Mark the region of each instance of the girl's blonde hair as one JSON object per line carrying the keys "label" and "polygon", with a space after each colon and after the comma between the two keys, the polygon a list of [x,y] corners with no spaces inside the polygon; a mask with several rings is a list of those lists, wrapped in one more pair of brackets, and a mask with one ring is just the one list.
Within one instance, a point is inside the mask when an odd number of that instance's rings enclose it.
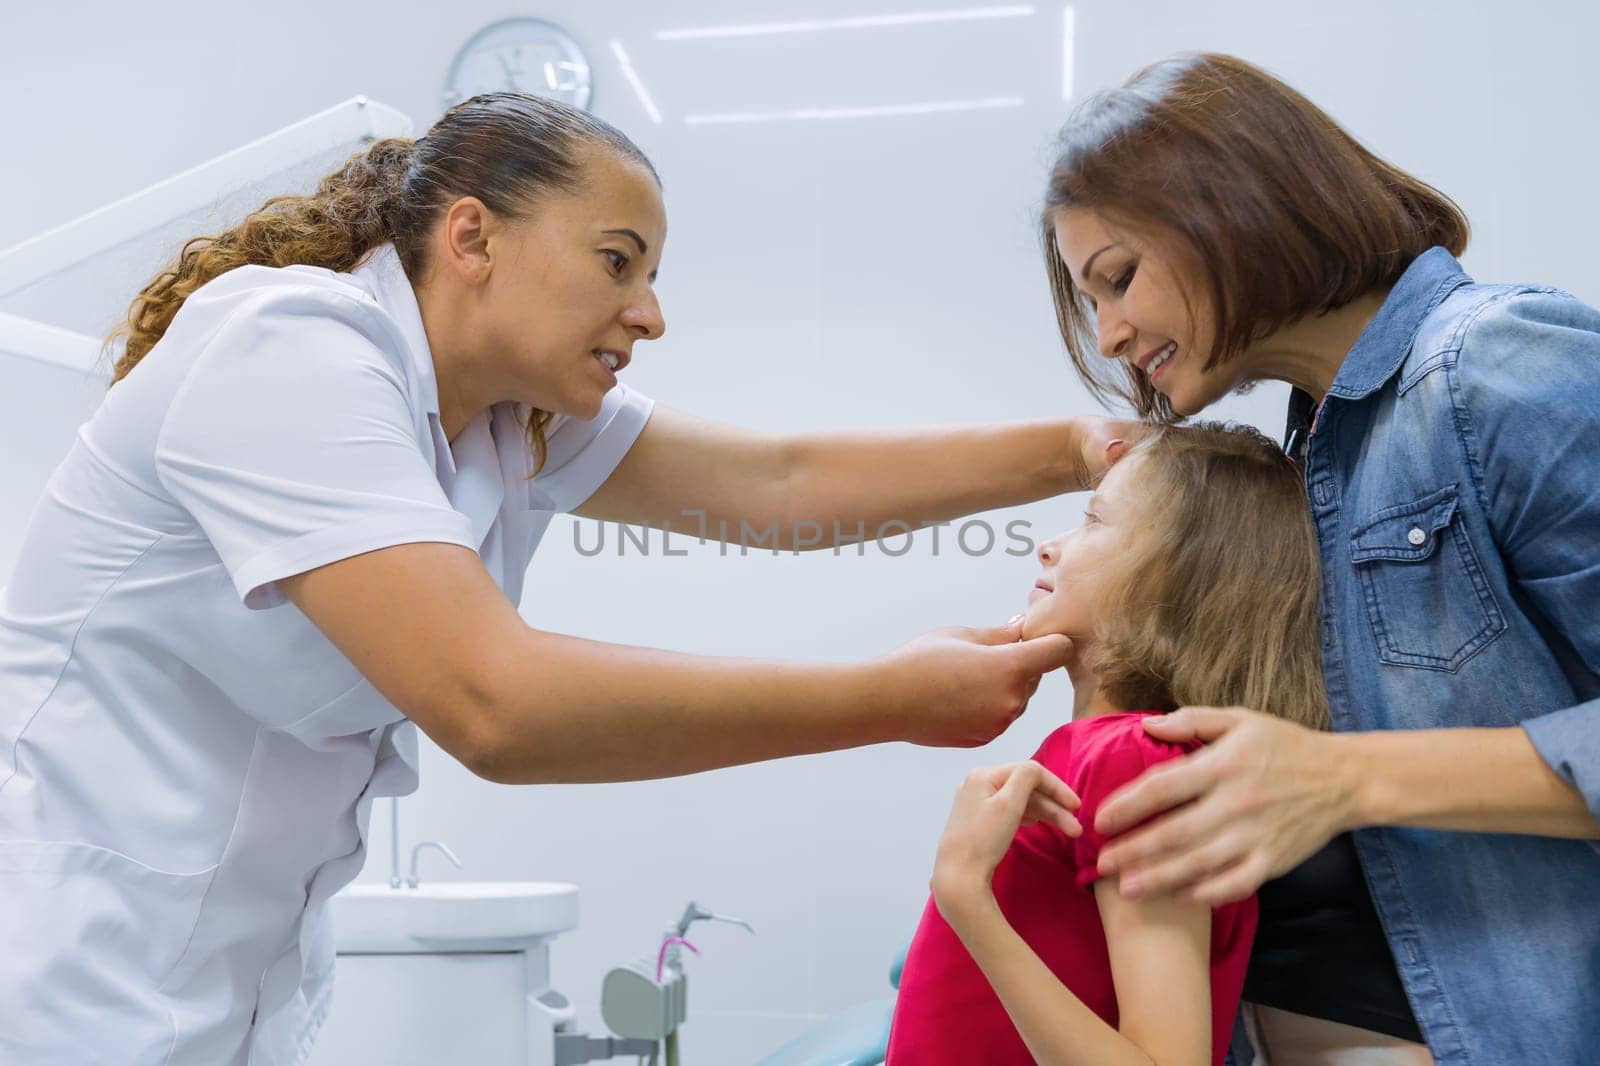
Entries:
{"label": "girl's blonde hair", "polygon": [[1118,705],[1132,709],[1172,710],[1185,705],[1242,706],[1265,711],[1313,728],[1329,727],[1319,639],[1320,557],[1300,473],[1272,441],[1254,429],[1216,423],[1158,426],[1121,460],[1137,464],[1137,529],[1109,584],[1098,624],[1096,665],[1102,691]]}
{"label": "girl's blonde hair", "polygon": [[[584,111],[550,100],[517,93],[488,93],[450,108],[421,139],[386,138],[355,154],[321,180],[312,194],[275,196],[227,231],[187,239],[174,261],[145,286],[133,300],[126,320],[108,337],[107,350],[119,339],[126,343],[114,366],[112,384],[126,376],[162,337],[186,299],[207,282],[236,267],[309,265],[346,273],[374,248],[392,242],[408,279],[415,285],[427,267],[428,236],[451,203],[466,196],[476,197],[492,211],[508,219],[526,218],[551,192],[576,190],[582,182],[586,150],[601,147],[654,171],[645,155],[620,131]],[[551,413],[532,410],[527,424],[528,442],[542,468]]]}

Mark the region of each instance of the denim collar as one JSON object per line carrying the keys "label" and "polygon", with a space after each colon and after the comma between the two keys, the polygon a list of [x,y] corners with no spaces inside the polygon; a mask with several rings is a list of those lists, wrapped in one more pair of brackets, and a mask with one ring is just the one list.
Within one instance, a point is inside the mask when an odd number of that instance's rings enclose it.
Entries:
{"label": "denim collar", "polygon": [[1347,399],[1361,399],[1383,386],[1400,368],[1424,320],[1453,289],[1472,281],[1452,254],[1443,247],[1435,246],[1419,256],[1407,267],[1374,317],[1359,337],[1340,367],[1328,394]]}

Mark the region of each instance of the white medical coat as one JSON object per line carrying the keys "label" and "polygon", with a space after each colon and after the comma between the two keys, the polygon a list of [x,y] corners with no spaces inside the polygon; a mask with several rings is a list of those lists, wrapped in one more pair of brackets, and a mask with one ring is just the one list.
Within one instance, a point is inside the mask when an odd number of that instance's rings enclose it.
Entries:
{"label": "white medical coat", "polygon": [[652,403],[619,384],[594,420],[559,419],[549,436],[548,462],[535,480],[520,410],[508,404],[477,416],[451,444],[441,430],[435,375],[416,301],[390,245],[347,275],[310,267],[233,269],[191,295],[158,345],[108,396],[51,479],[31,518],[13,578],[0,592],[0,1063],[34,1065],[291,1066],[302,1061],[328,1008],[333,957],[325,902],[362,869],[372,798],[410,793],[416,787],[416,731],[275,587],[276,580],[367,551],[408,542],[448,542],[472,548],[513,603],[533,551],[553,514],[574,509],[608,477],[645,425]]}

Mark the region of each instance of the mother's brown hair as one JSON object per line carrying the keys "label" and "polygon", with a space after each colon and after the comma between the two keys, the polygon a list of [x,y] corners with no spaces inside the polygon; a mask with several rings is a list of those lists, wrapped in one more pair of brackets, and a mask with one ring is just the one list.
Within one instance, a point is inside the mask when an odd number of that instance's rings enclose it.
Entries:
{"label": "mother's brown hair", "polygon": [[1137,368],[1127,367],[1125,381],[1102,378],[1093,322],[1055,245],[1055,214],[1065,208],[1084,208],[1166,250],[1199,283],[1214,326],[1207,370],[1236,356],[1252,342],[1309,315],[1324,313],[1396,281],[1415,257],[1436,245],[1461,255],[1470,234],[1465,216],[1447,196],[1376,156],[1302,95],[1260,68],[1227,55],[1197,54],[1172,57],[1140,70],[1124,86],[1093,95],[1075,110],[1062,130],[1042,213],[1044,249],[1060,330],[1078,374],[1099,398],[1122,398],[1144,417],[1175,420],[1170,404]]}
{"label": "mother's brown hair", "polygon": [[1135,531],[1109,579],[1096,628],[1096,666],[1102,690],[1118,707],[1166,711],[1188,705],[1251,707],[1321,730],[1329,726],[1319,630],[1320,560],[1300,473],[1274,443],[1255,429],[1211,423],[1159,426],[1121,459],[1135,480]]}
{"label": "mother's brown hair", "polygon": [[[504,219],[526,218],[549,192],[574,190],[581,184],[586,149],[601,147],[655,172],[645,155],[621,132],[584,111],[553,101],[517,93],[489,93],[469,99],[448,110],[423,137],[380,139],[321,179],[312,194],[275,196],[227,231],[187,239],[175,260],[142,289],[107,344],[126,340],[114,367],[112,384],[126,376],[161,338],[187,298],[207,282],[236,267],[308,265],[346,273],[374,248],[392,242],[408,279],[416,285],[427,267],[428,239],[438,219],[458,198],[475,197]],[[540,467],[546,455],[545,432],[552,414],[534,410],[526,428]]]}

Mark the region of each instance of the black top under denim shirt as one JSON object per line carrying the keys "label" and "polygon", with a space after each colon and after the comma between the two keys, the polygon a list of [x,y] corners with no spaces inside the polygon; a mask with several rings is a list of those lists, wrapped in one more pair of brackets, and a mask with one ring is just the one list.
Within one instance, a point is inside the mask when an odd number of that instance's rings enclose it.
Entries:
{"label": "black top under denim shirt", "polygon": [[[1245,1001],[1349,1025],[1420,1043],[1424,1040],[1410,1006],[1349,834],[1341,834],[1296,868],[1258,890],[1259,920],[1244,991]],[[1316,406],[1308,394],[1294,389],[1289,406],[1285,445],[1291,459],[1303,469],[1304,447]]]}

